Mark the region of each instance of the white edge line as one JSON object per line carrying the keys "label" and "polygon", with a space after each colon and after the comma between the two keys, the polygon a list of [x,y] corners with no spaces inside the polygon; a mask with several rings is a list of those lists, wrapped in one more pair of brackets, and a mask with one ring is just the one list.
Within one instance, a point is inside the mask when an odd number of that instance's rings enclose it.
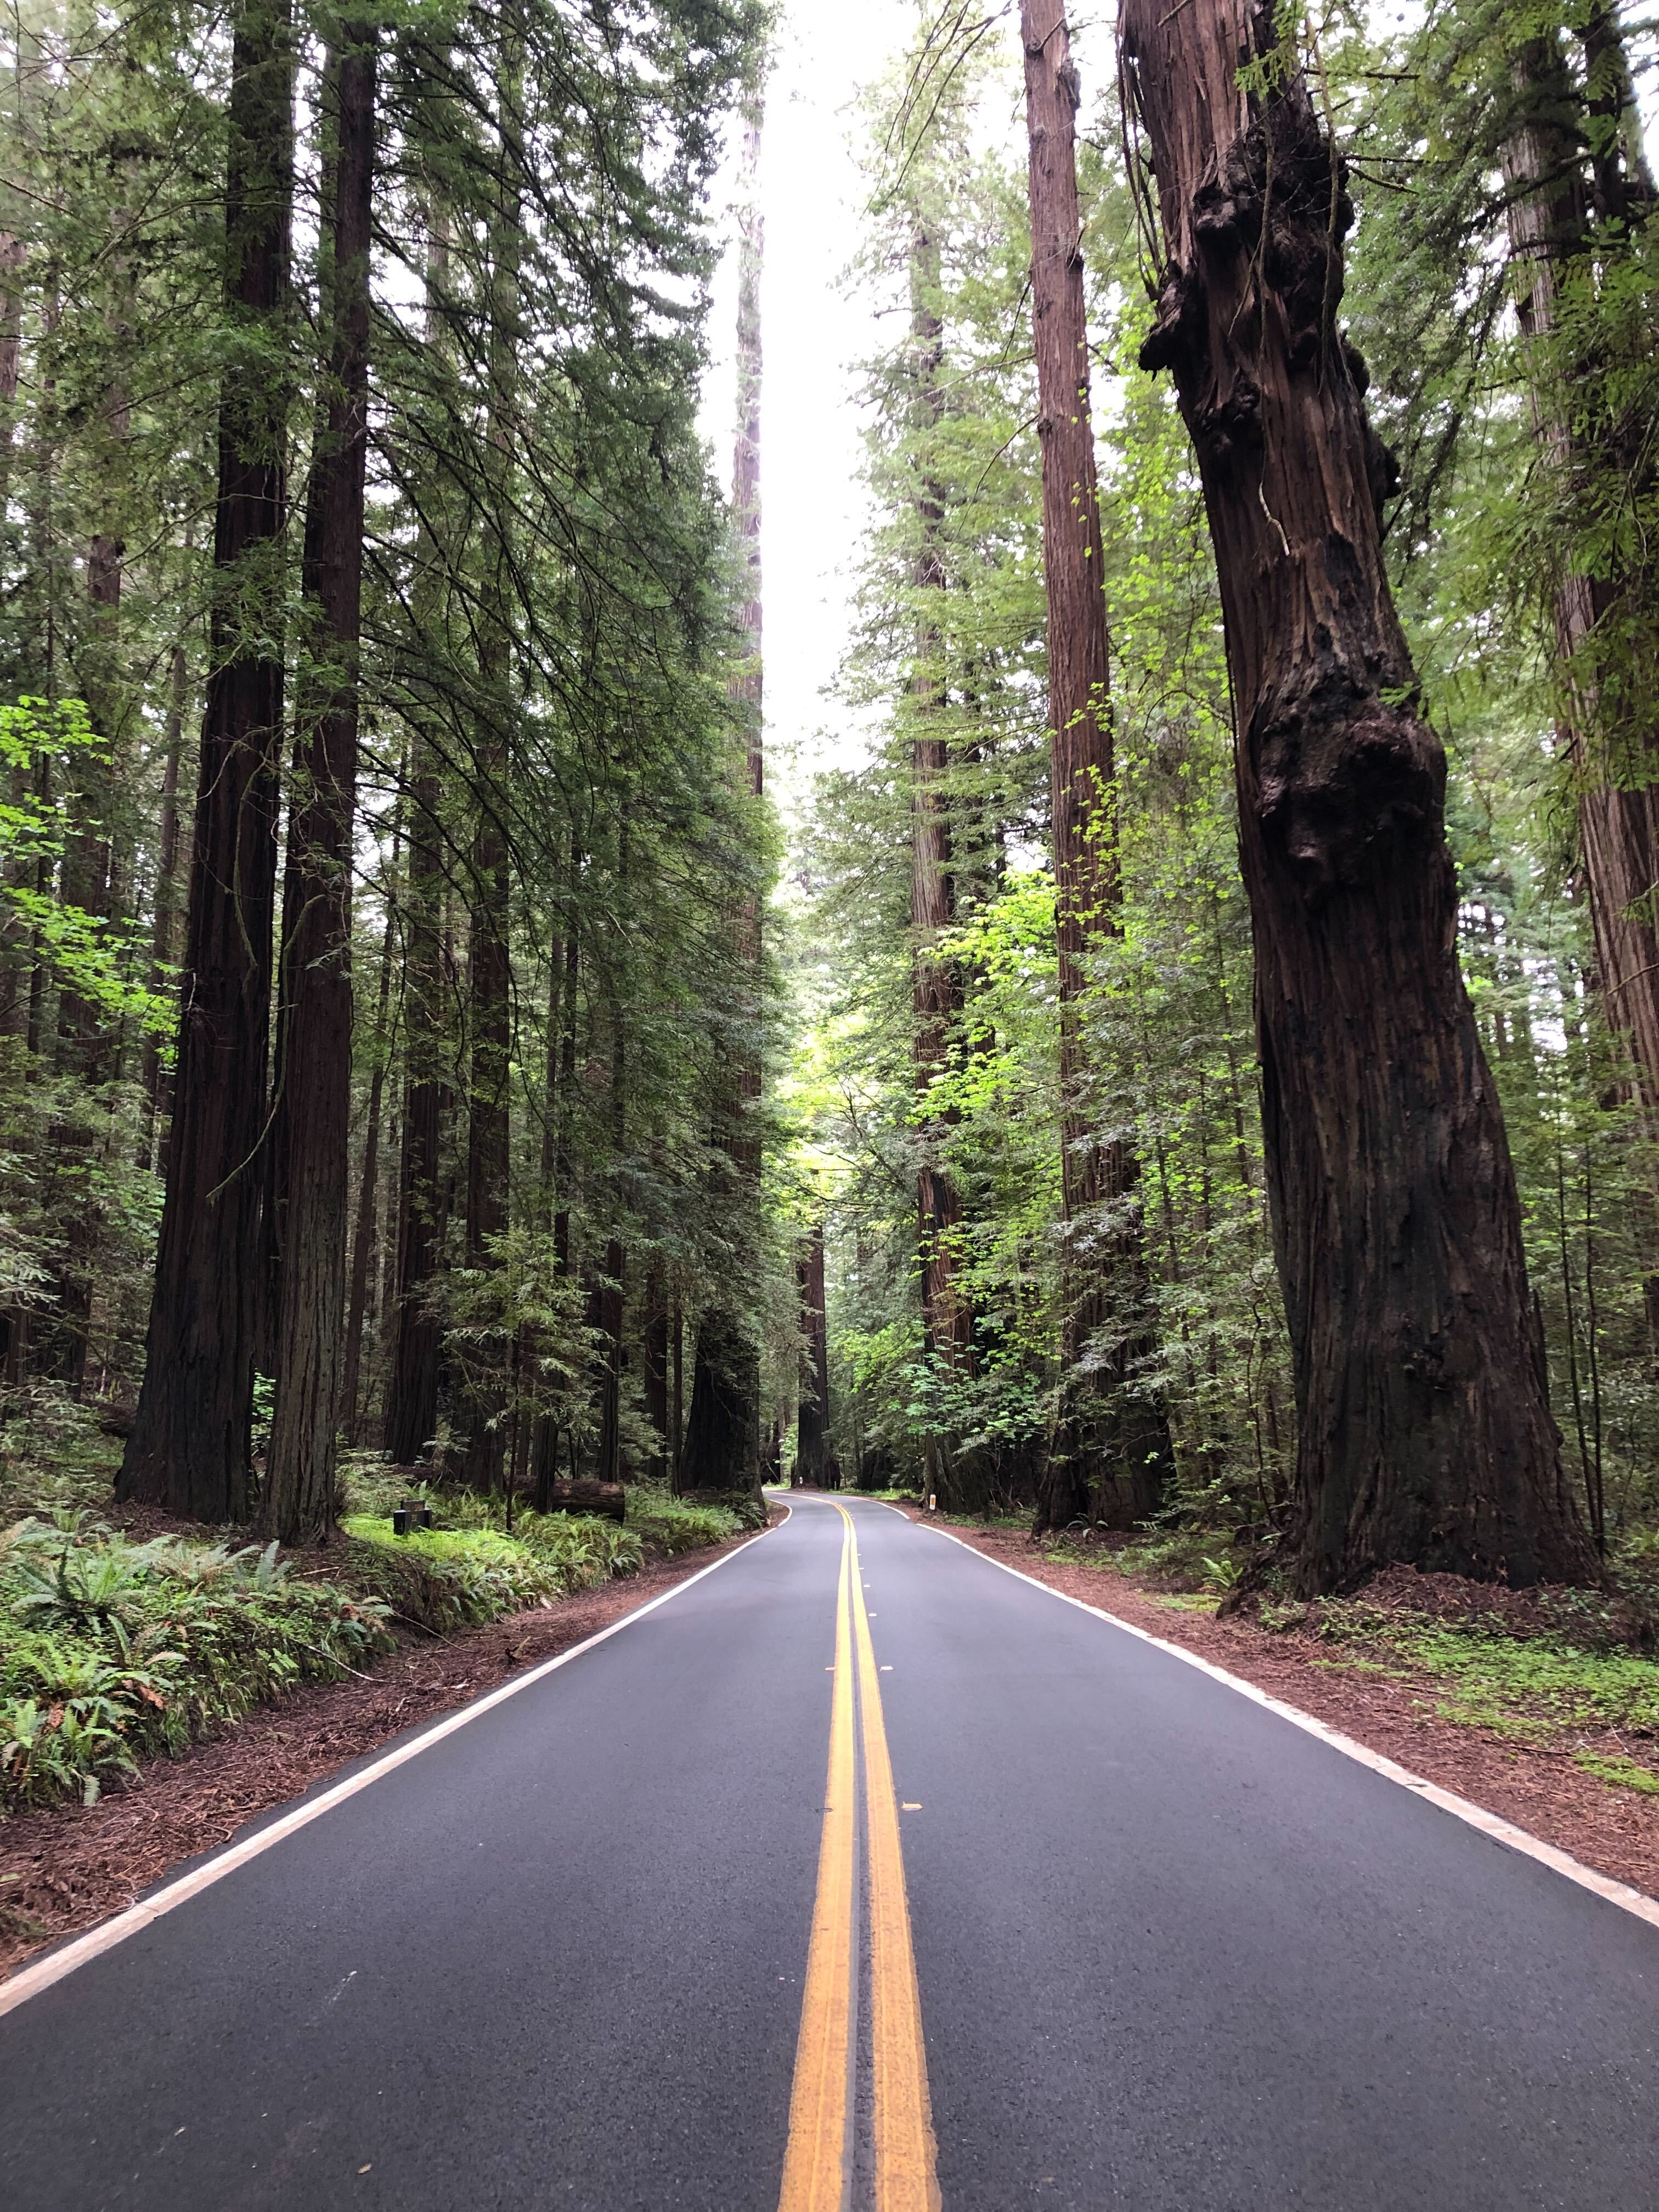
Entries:
{"label": "white edge line", "polygon": [[629,1611],[608,1626],[447,1715],[413,1738],[206,1861],[204,1864],[125,1910],[0,1984],[1,2017],[133,1935],[471,1721],[594,1648],[750,1549],[753,1542],[785,1525],[781,1521],[666,1590]]}
{"label": "white edge line", "polygon": [[[1540,1863],[1608,1902],[1659,1929],[1659,1900],[1591,1868],[1522,1828],[1425,1778],[1316,1718],[1191,1651],[1007,1565],[932,1521],[910,1522],[946,1538],[975,1557],[1189,1665],[1316,1738],[1333,1748],[1510,1848]],[[892,1507],[907,1522],[912,1517]]]}

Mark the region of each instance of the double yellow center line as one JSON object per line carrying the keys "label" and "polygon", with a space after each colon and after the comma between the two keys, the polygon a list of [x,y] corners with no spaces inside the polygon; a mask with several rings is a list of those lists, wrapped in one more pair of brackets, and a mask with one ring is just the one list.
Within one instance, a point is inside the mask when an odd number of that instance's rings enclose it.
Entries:
{"label": "double yellow center line", "polygon": [[838,1504],[842,1527],[829,1765],[817,1875],[779,2212],[842,2212],[848,2203],[854,2110],[859,1916],[857,1790],[858,1739],[861,1736],[865,1798],[874,2212],[939,2212],[935,2147],[895,1790],[852,1516]]}

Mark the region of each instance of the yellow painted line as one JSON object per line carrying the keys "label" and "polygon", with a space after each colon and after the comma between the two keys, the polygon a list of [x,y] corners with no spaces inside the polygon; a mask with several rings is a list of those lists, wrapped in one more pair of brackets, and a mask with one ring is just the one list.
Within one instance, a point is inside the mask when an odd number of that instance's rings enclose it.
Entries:
{"label": "yellow painted line", "polygon": [[858,1656],[866,1800],[870,1929],[872,2048],[876,2212],[939,2212],[940,2199],[921,2008],[903,1869],[897,1805],[885,1732],[879,1681],[857,1560],[852,1516],[839,1504],[852,1550],[854,1619]]}
{"label": "yellow painted line", "polygon": [[817,1887],[800,2020],[779,2212],[842,2212],[847,2187],[847,2149],[852,2045],[856,1810],[850,1571],[854,1549],[850,1518],[844,1534],[838,1591],[830,1752]]}

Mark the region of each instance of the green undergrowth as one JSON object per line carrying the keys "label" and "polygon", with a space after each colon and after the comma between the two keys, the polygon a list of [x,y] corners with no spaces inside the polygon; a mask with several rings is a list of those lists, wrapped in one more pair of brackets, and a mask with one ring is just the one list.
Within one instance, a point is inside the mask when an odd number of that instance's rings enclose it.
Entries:
{"label": "green undergrowth", "polygon": [[627,1521],[515,1510],[509,1529],[506,1501],[456,1491],[432,1494],[440,1527],[396,1538],[389,1514],[409,1493],[404,1481],[360,1461],[346,1468],[340,1543],[299,1561],[221,1533],[136,1539],[107,1523],[87,1501],[107,1499],[114,1454],[86,1423],[70,1421],[68,1452],[53,1437],[51,1468],[7,1451],[0,1425],[0,1814],[74,1794],[91,1803],[106,1784],[307,1681],[345,1679],[394,1643],[397,1623],[441,1636],[635,1573],[647,1554],[674,1555],[723,1542],[743,1525],[737,1512],[641,1486],[627,1492]]}
{"label": "green undergrowth", "polygon": [[508,1534],[502,1502],[459,1493],[444,1495],[440,1528],[395,1536],[387,1516],[349,1512],[340,1523],[348,1542],[342,1577],[372,1592],[401,1620],[440,1633],[483,1622],[601,1584],[617,1575],[637,1571],[644,1554],[639,1533],[597,1517],[516,1512]]}
{"label": "green undergrowth", "polygon": [[720,1544],[741,1533],[744,1526],[764,1526],[764,1516],[744,1516],[732,1507],[682,1499],[662,1489],[642,1486],[629,1486],[627,1490],[627,1526],[665,1555],[673,1557],[695,1549]]}
{"label": "green undergrowth", "polygon": [[[1545,1744],[1593,1731],[1632,1738],[1645,1751],[1659,1739],[1659,1662],[1628,1650],[1584,1648],[1554,1631],[1526,1637],[1414,1616],[1402,1609],[1369,1606],[1361,1601],[1325,1601],[1308,1610],[1314,1632],[1335,1651],[1318,1663],[1424,1683],[1441,1718],[1528,1744]],[[1605,1779],[1659,1793],[1659,1776],[1644,1759],[1584,1751],[1579,1762]]]}
{"label": "green undergrowth", "polygon": [[179,1751],[211,1723],[235,1718],[305,1680],[341,1680],[392,1642],[385,1604],[370,1593],[298,1577],[272,1547],[167,1538],[136,1543],[82,1509],[61,1508],[50,1516],[28,1516],[0,1534],[0,1813],[76,1791],[89,1803],[112,1776],[135,1771],[141,1759]]}

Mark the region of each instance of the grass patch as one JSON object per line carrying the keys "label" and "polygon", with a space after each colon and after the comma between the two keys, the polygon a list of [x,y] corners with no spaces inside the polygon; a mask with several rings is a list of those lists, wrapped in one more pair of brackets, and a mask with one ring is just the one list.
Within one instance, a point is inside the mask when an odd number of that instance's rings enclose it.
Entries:
{"label": "grass patch", "polygon": [[1586,1752],[1577,1755],[1575,1763],[1585,1771],[1610,1784],[1635,1790],[1648,1795],[1659,1796],[1659,1772],[1628,1758],[1598,1756]]}
{"label": "grass patch", "polygon": [[[1365,1605],[1328,1601],[1318,1609],[1321,1636],[1379,1653],[1394,1668],[1426,1678],[1440,1694],[1437,1710],[1447,1720],[1523,1741],[1540,1741],[1573,1730],[1613,1729],[1659,1733],[1659,1662],[1626,1651],[1583,1649],[1556,1636],[1525,1638],[1468,1630]],[[1357,1653],[1334,1663],[1389,1671]]]}

